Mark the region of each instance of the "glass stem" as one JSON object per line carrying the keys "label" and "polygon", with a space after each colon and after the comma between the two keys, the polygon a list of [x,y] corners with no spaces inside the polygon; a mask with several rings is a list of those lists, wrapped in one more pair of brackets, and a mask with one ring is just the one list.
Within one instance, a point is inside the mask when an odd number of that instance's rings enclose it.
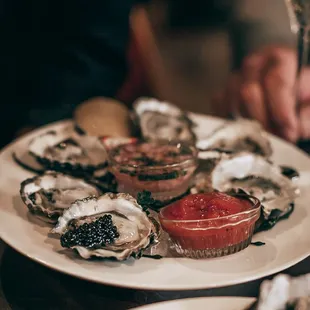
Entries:
{"label": "glass stem", "polygon": [[309,43],[310,27],[308,26],[301,26],[299,30],[298,37],[298,70],[297,72],[299,77],[300,71],[301,73],[302,68],[308,64],[309,54]]}

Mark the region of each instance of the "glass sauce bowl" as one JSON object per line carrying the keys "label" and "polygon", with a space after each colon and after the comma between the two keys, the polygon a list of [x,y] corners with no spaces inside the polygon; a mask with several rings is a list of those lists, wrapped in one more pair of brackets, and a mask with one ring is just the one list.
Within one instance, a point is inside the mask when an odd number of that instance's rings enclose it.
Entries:
{"label": "glass sauce bowl", "polygon": [[167,210],[177,204],[185,200],[188,196],[160,210],[159,219],[163,229],[167,232],[178,253],[183,256],[197,259],[202,258],[206,258],[219,257],[235,253],[244,249],[251,243],[252,237],[254,232],[255,224],[260,217],[261,205],[260,201],[254,197],[245,195],[248,202],[250,200],[250,208],[242,212],[221,217],[190,220],[175,219],[171,219],[171,216],[167,216]]}
{"label": "glass sauce bowl", "polygon": [[168,201],[185,193],[189,189],[190,182],[197,167],[197,151],[195,147],[186,143],[162,142],[159,141],[155,142],[139,142],[128,144],[118,146],[109,150],[108,158],[111,173],[113,173],[118,183],[118,191],[129,193],[136,198],[139,192],[146,191],[150,191],[154,199],[162,201]]}

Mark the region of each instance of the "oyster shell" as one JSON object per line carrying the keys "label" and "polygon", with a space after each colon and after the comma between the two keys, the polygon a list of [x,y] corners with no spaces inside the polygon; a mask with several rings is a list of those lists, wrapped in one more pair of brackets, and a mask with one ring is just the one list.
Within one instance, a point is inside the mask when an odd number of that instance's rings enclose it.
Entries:
{"label": "oyster shell", "polygon": [[310,309],[310,275],[308,274],[293,278],[288,276],[289,275],[280,274],[272,280],[266,280],[261,284],[260,291],[260,295],[255,309],[260,310],[281,310],[285,309],[306,310]]}
{"label": "oyster shell", "polygon": [[[200,140],[195,144],[200,151],[199,157],[205,159],[207,155],[203,152],[208,150],[208,156],[219,156],[219,153],[236,153],[246,151],[267,157],[270,157],[272,153],[272,149],[267,136],[261,125],[256,121],[245,119],[239,119],[239,120],[228,122],[217,129],[205,138]],[[214,154],[209,153],[210,151],[214,151]]]}
{"label": "oyster shell", "polygon": [[81,179],[76,178],[60,173],[47,171],[45,174],[28,179],[21,183],[20,194],[23,201],[31,212],[38,216],[42,219],[47,222],[53,223],[57,222],[58,217],[62,215],[65,209],[69,208],[74,201],[92,195],[98,196],[100,192],[95,186],[88,183]]}
{"label": "oyster shell", "polygon": [[192,129],[193,124],[183,111],[171,104],[166,102],[161,102],[155,99],[146,98],[142,98],[134,103],[134,112],[135,122],[139,125],[143,138],[147,140],[160,140],[195,141],[195,135]]}
{"label": "oyster shell", "polygon": [[101,177],[107,173],[107,155],[104,147],[98,138],[79,134],[70,127],[56,131],[49,131],[35,138],[30,142],[29,149],[29,153],[36,158],[39,163],[47,169],[68,173],[79,176],[90,175],[96,177]]}
{"label": "oyster shell", "polygon": [[[149,218],[142,208],[132,196],[123,193],[117,194],[108,193],[98,198],[91,197],[77,201],[68,209],[67,209],[59,219],[57,224],[52,232],[62,235],[61,240],[69,240],[71,232],[79,234],[84,241],[63,244],[63,246],[76,250],[80,256],[86,259],[94,256],[108,258],[115,258],[120,261],[129,258],[130,256],[139,257],[142,251],[148,247],[154,240],[156,233],[156,228],[151,218]],[[107,225],[96,230],[94,238],[99,237],[98,241],[93,243],[89,239],[93,238],[94,235],[88,235],[83,231],[85,223],[94,225],[92,227],[99,225],[101,218]],[[107,234],[110,238],[105,239]]]}
{"label": "oyster shell", "polygon": [[237,192],[240,188],[248,194],[256,197],[262,202],[265,218],[268,218],[272,211],[276,209],[281,211],[281,217],[292,209],[290,205],[298,195],[299,191],[291,180],[282,174],[282,169],[261,156],[246,152],[241,153],[232,155],[223,155],[213,166],[210,170],[199,173],[195,176],[194,185],[191,190],[192,193],[210,191],[214,189],[225,192],[233,191]]}

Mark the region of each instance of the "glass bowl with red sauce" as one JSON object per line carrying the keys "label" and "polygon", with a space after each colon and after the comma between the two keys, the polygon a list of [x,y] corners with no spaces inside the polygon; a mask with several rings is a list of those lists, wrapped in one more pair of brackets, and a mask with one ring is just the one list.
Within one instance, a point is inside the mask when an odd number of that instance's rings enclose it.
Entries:
{"label": "glass bowl with red sauce", "polygon": [[180,196],[188,190],[192,178],[197,166],[197,151],[195,147],[189,144],[183,143],[157,141],[155,142],[138,142],[120,145],[110,150],[108,156],[110,171],[115,177],[118,183],[118,191],[129,193],[136,198],[139,192],[146,191],[151,192],[154,199],[162,201],[167,201]]}
{"label": "glass bowl with red sauce", "polygon": [[162,228],[168,233],[177,253],[183,256],[196,259],[203,258],[211,258],[224,256],[238,252],[246,248],[251,242],[254,231],[255,225],[260,216],[261,208],[260,202],[257,198],[245,195],[233,196],[218,192],[198,194],[190,195],[161,209],[159,217]]}

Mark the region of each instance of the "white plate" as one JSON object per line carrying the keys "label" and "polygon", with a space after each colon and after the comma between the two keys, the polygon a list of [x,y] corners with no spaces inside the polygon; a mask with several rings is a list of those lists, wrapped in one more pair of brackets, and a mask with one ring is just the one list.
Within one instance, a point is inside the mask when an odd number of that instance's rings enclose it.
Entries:
{"label": "white plate", "polygon": [[[196,260],[181,258],[166,258],[159,260],[144,258],[137,261],[132,260],[122,263],[107,261],[87,261],[80,259],[73,254],[69,257],[62,250],[58,240],[47,237],[50,228],[30,215],[19,197],[20,182],[32,175],[16,165],[11,156],[12,151],[24,149],[31,139],[38,134],[69,123],[61,122],[41,129],[12,144],[3,150],[0,154],[0,237],[11,246],[26,256],[50,268],[84,279],[101,283],[125,287],[160,290],[185,290],[209,288],[236,284],[260,278],[277,272],[287,268],[307,257],[310,253],[310,215],[308,207],[310,202],[310,177],[306,170],[310,168],[310,161],[309,157],[294,147],[276,138],[271,138],[275,152],[275,159],[278,163],[291,165],[297,168],[303,173],[302,182],[306,190],[302,191],[302,196],[298,199],[295,210],[289,220],[280,223],[270,231],[255,235],[254,241],[261,241],[266,242],[265,246],[259,247],[251,246],[236,254],[218,259]],[[199,125],[198,135],[204,135],[220,124],[221,120],[199,116],[194,119]]]}
{"label": "white plate", "polygon": [[255,302],[256,298],[236,297],[207,297],[203,298],[195,298],[175,300],[174,301],[162,302],[140,307],[131,310],[194,310],[204,310],[208,309],[217,310],[244,310],[249,307]]}

